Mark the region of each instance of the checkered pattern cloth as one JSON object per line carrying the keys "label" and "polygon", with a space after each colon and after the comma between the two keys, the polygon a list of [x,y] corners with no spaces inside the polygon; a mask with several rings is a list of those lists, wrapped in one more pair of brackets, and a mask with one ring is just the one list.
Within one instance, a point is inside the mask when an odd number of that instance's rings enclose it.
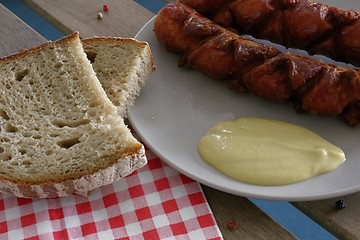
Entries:
{"label": "checkered pattern cloth", "polygon": [[147,148],[148,165],[125,178],[110,185],[93,190],[88,197],[84,197],[76,195],[55,199],[44,199],[36,200],[17,198],[8,194],[0,194],[0,239],[25,239],[29,240],[42,239],[142,239],[223,239],[221,234],[199,184],[193,180],[179,173],[165,164]]}

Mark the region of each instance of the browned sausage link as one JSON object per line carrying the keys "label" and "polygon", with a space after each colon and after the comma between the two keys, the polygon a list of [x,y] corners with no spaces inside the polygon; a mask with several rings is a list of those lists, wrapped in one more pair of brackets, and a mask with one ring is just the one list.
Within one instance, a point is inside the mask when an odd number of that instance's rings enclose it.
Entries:
{"label": "browned sausage link", "polygon": [[228,4],[234,1],[235,0],[180,0],[182,1],[177,1],[196,9],[200,14],[205,15],[209,15],[211,16],[218,11],[219,11],[219,9]]}
{"label": "browned sausage link", "polygon": [[248,91],[257,96],[263,97],[276,102],[281,102],[289,100],[293,101],[297,111],[329,116],[343,115],[346,122],[354,127],[360,120],[360,76],[358,70],[326,64],[319,60],[291,53],[282,53],[273,47],[250,40],[223,28],[199,14],[191,8],[180,3],[166,4],[159,12],[155,22],[155,32],[158,39],[168,49],[182,53],[179,63],[180,66],[196,69],[215,79],[228,79],[230,88],[240,91]]}
{"label": "browned sausage link", "polygon": [[212,0],[177,0],[192,7],[200,13],[216,22],[223,27],[232,27],[242,34],[250,34],[255,37],[265,39],[290,47],[300,48],[306,50],[311,54],[322,54],[335,60],[355,64],[353,65],[360,66],[360,13],[353,10],[344,10],[308,0],[223,0],[221,7],[219,2],[216,8],[212,8]]}
{"label": "browned sausage link", "polygon": [[[243,72],[255,65],[261,64],[266,60],[280,53],[276,48],[258,43],[238,35],[221,27],[208,19],[203,17],[191,8],[179,3],[165,5],[157,15],[154,28],[158,40],[169,50],[184,53],[179,62],[180,66],[190,67],[198,70],[215,79],[231,79],[236,78],[241,81]],[[238,90],[245,90],[240,86]]]}

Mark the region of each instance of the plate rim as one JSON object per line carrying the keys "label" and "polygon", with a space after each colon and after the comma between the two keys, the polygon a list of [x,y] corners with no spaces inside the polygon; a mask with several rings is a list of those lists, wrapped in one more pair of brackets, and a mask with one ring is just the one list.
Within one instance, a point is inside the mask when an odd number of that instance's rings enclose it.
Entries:
{"label": "plate rim", "polygon": [[[154,154],[171,167],[183,174],[191,178],[200,183],[218,190],[243,197],[247,197],[268,200],[290,201],[294,202],[299,201],[307,201],[327,199],[346,195],[360,191],[360,183],[356,188],[354,187],[335,191],[319,195],[301,196],[292,196],[288,195],[278,196],[270,196],[265,194],[251,193],[238,190],[240,189],[235,190],[215,183],[206,179],[200,178],[192,173],[187,171],[182,167],[175,163],[169,159],[163,154],[161,150],[153,146],[150,139],[141,132],[136,122],[136,119],[133,118],[131,109],[135,106],[136,108],[136,102],[133,107],[131,107],[128,114],[128,118],[129,122],[136,133],[145,144]],[[143,26],[135,36],[135,38],[142,41],[147,41],[142,39],[138,39],[141,34],[148,29],[155,20],[156,14]]]}

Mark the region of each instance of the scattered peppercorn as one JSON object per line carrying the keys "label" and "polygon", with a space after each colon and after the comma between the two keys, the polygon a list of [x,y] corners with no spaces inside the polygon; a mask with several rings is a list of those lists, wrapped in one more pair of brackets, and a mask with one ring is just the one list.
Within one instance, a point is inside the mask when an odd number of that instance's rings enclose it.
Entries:
{"label": "scattered peppercorn", "polygon": [[237,229],[238,227],[238,223],[234,220],[230,220],[226,223],[228,224],[226,225],[229,230],[233,231]]}
{"label": "scattered peppercorn", "polygon": [[343,200],[339,200],[337,201],[336,201],[335,205],[336,209],[341,210],[345,208],[346,206],[346,202]]}
{"label": "scattered peppercorn", "polygon": [[103,11],[107,12],[109,9],[108,5],[103,5]]}

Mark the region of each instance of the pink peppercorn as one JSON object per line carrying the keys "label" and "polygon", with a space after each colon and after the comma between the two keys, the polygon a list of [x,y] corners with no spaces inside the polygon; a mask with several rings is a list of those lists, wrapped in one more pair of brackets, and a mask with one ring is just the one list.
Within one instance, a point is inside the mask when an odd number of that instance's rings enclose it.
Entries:
{"label": "pink peppercorn", "polygon": [[103,9],[105,12],[109,10],[109,9],[108,5],[103,5]]}
{"label": "pink peppercorn", "polygon": [[237,229],[238,227],[238,222],[234,220],[229,220],[226,225],[229,230],[233,231]]}

